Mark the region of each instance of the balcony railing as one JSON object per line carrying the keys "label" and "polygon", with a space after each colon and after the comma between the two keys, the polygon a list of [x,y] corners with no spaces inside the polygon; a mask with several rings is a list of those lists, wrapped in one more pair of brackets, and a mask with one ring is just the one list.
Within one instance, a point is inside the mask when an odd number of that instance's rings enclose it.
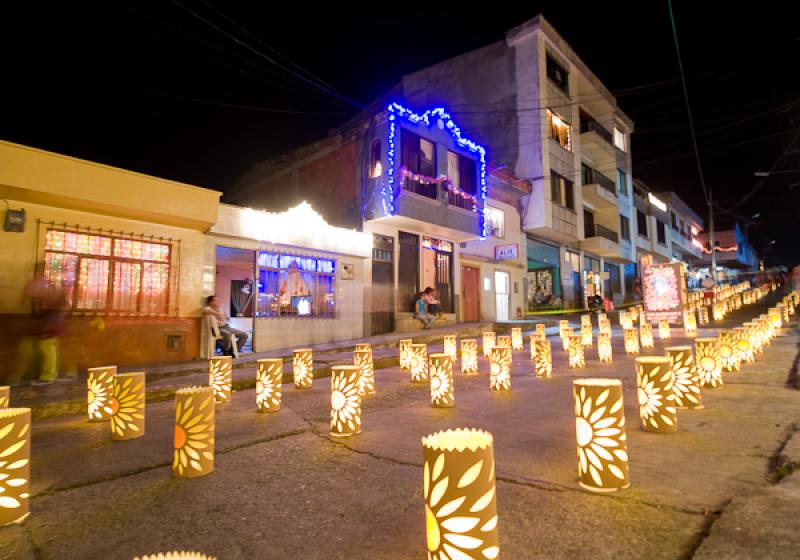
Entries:
{"label": "balcony railing", "polygon": [[596,132],[601,137],[610,144],[613,144],[613,137],[611,133],[596,121],[589,119],[581,119],[580,124],[580,133]]}
{"label": "balcony railing", "polygon": [[446,184],[441,185],[436,182],[426,182],[414,180],[410,177],[406,177],[404,183],[404,189],[410,192],[435,200],[439,200],[439,188],[443,189],[447,194],[447,198],[449,205],[467,210],[473,212],[477,211],[476,201],[473,196],[464,194],[460,191],[455,190],[451,188]]}
{"label": "balcony railing", "polygon": [[433,199],[438,199],[438,184],[433,182],[427,183],[414,180],[408,177],[405,178],[404,186],[405,190]]}
{"label": "balcony railing", "polygon": [[617,232],[603,226],[595,224],[594,226],[585,226],[585,238],[598,237],[602,237],[614,242],[615,243],[619,243],[619,237]]}
{"label": "balcony railing", "polygon": [[611,193],[616,195],[616,186],[614,181],[598,171],[584,164],[582,166],[582,179],[583,185],[595,184],[599,185]]}

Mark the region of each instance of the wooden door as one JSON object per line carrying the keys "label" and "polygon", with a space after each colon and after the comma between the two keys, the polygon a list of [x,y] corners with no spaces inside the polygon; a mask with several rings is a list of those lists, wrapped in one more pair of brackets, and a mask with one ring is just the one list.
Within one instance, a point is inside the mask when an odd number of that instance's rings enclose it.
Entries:
{"label": "wooden door", "polygon": [[394,239],[386,236],[374,235],[374,241],[372,265],[372,295],[370,300],[371,326],[371,335],[393,332],[394,328],[394,313],[395,309],[394,294]]}
{"label": "wooden door", "polygon": [[462,320],[466,322],[475,322],[480,320],[480,271],[477,267],[462,266],[462,311],[463,315]]}

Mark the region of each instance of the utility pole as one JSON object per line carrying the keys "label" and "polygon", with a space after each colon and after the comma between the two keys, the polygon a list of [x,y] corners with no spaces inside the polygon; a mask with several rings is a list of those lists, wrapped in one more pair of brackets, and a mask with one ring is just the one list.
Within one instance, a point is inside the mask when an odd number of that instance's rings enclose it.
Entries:
{"label": "utility pole", "polygon": [[711,278],[715,285],[717,284],[716,269],[716,250],[715,235],[714,222],[713,199],[713,191],[709,186],[708,188],[709,223],[709,239],[711,259]]}

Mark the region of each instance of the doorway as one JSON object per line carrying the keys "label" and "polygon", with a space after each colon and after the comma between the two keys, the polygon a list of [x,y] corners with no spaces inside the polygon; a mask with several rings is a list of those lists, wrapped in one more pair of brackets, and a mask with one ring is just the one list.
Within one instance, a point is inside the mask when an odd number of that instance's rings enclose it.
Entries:
{"label": "doorway", "polygon": [[496,308],[496,321],[508,321],[509,319],[510,296],[509,279],[509,273],[500,271],[495,271],[494,276]]}
{"label": "doorway", "polygon": [[476,322],[480,320],[480,271],[478,267],[462,266],[462,309],[463,315],[462,320],[465,322]]}
{"label": "doorway", "polygon": [[369,311],[371,316],[371,335],[393,332],[394,326],[394,238],[375,234],[372,255],[372,271],[371,306]]}
{"label": "doorway", "polygon": [[216,272],[215,293],[222,311],[230,318],[229,322],[230,326],[248,334],[248,339],[243,346],[239,346],[238,352],[252,352],[253,326],[256,305],[254,285],[255,251],[220,246],[216,246]]}

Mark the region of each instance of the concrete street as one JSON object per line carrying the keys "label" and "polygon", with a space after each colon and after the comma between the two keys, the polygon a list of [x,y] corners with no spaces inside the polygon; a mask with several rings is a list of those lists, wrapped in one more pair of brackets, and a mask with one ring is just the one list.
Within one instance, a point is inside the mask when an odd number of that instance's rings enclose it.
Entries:
{"label": "concrete street", "polygon": [[[224,560],[271,558],[424,558],[426,554],[422,488],[421,436],[448,427],[480,427],[494,434],[501,558],[797,558],[800,554],[800,475],[791,472],[800,462],[800,391],[788,383],[797,350],[797,335],[785,334],[740,373],[725,374],[725,387],[704,391],[705,410],[679,411],[679,433],[663,435],[640,431],[633,360],[623,354],[620,332],[614,332],[614,364],[599,364],[595,348],[587,349],[587,368],[570,371],[557,338],[553,338],[554,377],[543,381],[532,374],[528,352],[515,352],[511,393],[490,392],[487,363],[481,358],[481,375],[465,379],[456,368],[456,406],[452,409],[431,409],[428,385],[410,385],[408,375],[393,367],[376,372],[378,395],[365,399],[362,434],[341,442],[328,439],[329,378],[317,380],[311,390],[299,391],[285,384],[282,410],[275,414],[256,414],[253,389],[236,392],[231,403],[216,408],[216,472],[199,479],[175,479],[171,474],[174,403],[167,401],[147,405],[147,436],[127,442],[111,442],[107,424],[89,424],[83,415],[51,418],[33,423],[32,514],[22,525],[0,529],[0,557],[7,559],[129,559],[142,554],[179,549],[197,550]],[[578,488],[571,380],[585,376],[610,376],[623,378],[632,487],[614,495],[594,495]],[[662,353],[660,341],[648,354]],[[736,314],[737,323],[753,312]],[[686,342],[677,336],[669,344]]]}

